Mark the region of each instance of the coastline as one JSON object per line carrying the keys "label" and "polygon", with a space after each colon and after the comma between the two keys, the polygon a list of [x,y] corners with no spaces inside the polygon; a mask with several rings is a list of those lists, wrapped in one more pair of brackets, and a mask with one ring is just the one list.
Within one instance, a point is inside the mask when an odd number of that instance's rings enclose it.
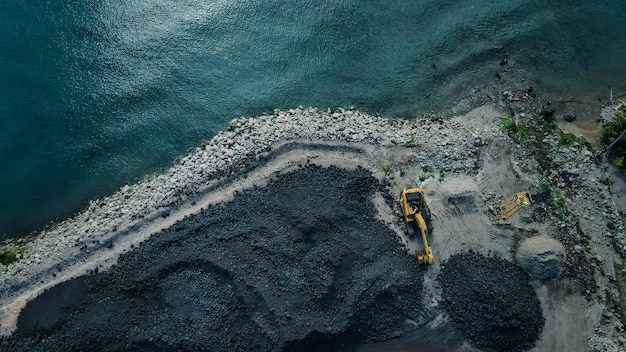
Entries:
{"label": "coastline", "polygon": [[[525,78],[524,74],[520,72],[515,62],[509,61],[504,65],[494,66],[494,78],[478,86],[463,91],[459,97],[447,103],[440,103],[433,109],[422,110],[419,114],[384,116],[393,119],[410,119],[435,115],[445,119],[465,114],[477,107],[488,105],[492,106],[501,111],[503,115],[509,114],[536,115],[541,113],[542,105],[550,104],[558,116],[566,114],[577,114],[578,118],[572,122],[566,122],[559,120],[559,126],[566,131],[584,136],[594,147],[598,146],[602,130],[601,125],[597,123],[597,116],[591,116],[592,112],[609,103],[608,99],[604,100],[597,97],[585,96],[581,97],[567,96],[562,97],[564,101],[546,99],[542,92],[535,89],[531,86],[532,82]],[[187,152],[179,155],[164,164],[147,171],[143,176],[135,176],[124,184],[122,183],[117,190],[109,192],[98,191],[90,200],[75,204],[53,219],[49,218],[47,222],[42,222],[33,230],[24,230],[15,233],[5,234],[0,243],[11,243],[18,244],[23,241],[42,234],[91,208],[94,202],[101,202],[114,195],[125,186],[146,182],[159,175],[167,175],[173,167],[180,163],[182,159],[193,154],[197,148],[192,143]],[[381,116],[379,112],[358,110],[362,113],[372,116]],[[328,108],[315,108],[320,110],[335,111],[333,107]],[[337,106],[336,110],[356,110],[354,107],[343,109]],[[264,112],[257,117],[274,115],[271,113]],[[228,124],[224,124],[223,129],[227,131],[231,128]],[[212,176],[221,177],[221,170]],[[239,119],[253,118],[250,116],[243,116]],[[259,151],[255,149],[251,155]],[[505,57],[509,54],[503,53]]]}
{"label": "coastline", "polygon": [[[0,301],[6,301],[34,278],[38,281],[53,280],[56,276],[57,264],[67,262],[68,258],[80,260],[92,251],[109,245],[108,240],[117,233],[142,228],[144,219],[149,221],[160,217],[187,200],[212,181],[236,172],[237,168],[251,161],[260,153],[267,151],[275,142],[286,139],[342,140],[354,143],[367,143],[385,145],[407,144],[412,134],[425,139],[430,130],[418,130],[415,122],[374,117],[355,111],[342,109],[337,112],[322,111],[313,108],[305,109],[300,108],[265,116],[232,120],[227,131],[223,131],[172,166],[165,173],[152,176],[138,183],[122,187],[118,192],[99,200],[92,201],[87,208],[75,216],[67,219],[42,232],[27,243],[27,249],[20,260],[8,266],[0,268],[0,272],[5,290],[0,291]],[[339,131],[334,128],[339,120],[345,128]],[[81,275],[87,273],[83,270],[72,275]],[[371,133],[361,133],[367,127]]]}
{"label": "coastline", "polygon": [[[472,175],[479,169],[478,158],[471,157],[490,143],[503,143],[504,136],[497,123],[505,114],[484,106],[473,110],[463,117],[444,118],[433,114],[411,120],[386,118],[372,116],[350,109],[326,110],[297,108],[284,111],[275,110],[273,114],[232,120],[228,128],[197,148],[163,173],[151,176],[137,183],[127,185],[108,197],[92,201],[84,211],[53,226],[28,242],[24,257],[8,267],[0,267],[0,276],[3,283],[0,298],[3,308],[0,314],[1,327],[0,334],[6,336],[14,331],[17,314],[26,303],[34,298],[46,288],[78,276],[105,270],[116,262],[117,256],[132,249],[155,233],[181,219],[170,214],[198,211],[203,195],[219,187],[221,182],[259,161],[258,156],[280,149],[288,142],[321,145],[328,143],[340,144],[346,147],[392,149],[398,147],[420,147],[437,152],[419,154],[413,157],[439,167],[439,179],[442,171],[449,175]],[[402,170],[393,165],[393,158],[386,164],[382,156],[369,169],[380,178],[400,182]],[[524,184],[537,186],[542,176],[520,170],[536,168],[530,159],[513,163]],[[574,163],[580,158],[592,170],[589,156],[581,145],[574,158],[564,161]],[[494,193],[482,195],[484,203],[490,203],[505,195]],[[591,220],[581,225],[586,232],[596,229],[598,225]],[[571,204],[578,214],[587,214],[589,210]],[[600,182],[596,174],[593,170],[592,187]],[[489,179],[495,176],[479,173],[476,178]],[[128,238],[121,234],[132,235],[133,241],[119,241]],[[273,170],[267,170],[262,176],[268,177]],[[440,255],[443,262],[451,253]],[[160,225],[151,227],[155,221]]]}

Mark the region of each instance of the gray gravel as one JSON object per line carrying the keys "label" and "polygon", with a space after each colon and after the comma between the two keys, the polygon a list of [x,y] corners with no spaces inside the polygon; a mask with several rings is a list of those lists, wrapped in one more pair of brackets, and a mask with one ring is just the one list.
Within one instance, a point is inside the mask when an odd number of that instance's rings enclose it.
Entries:
{"label": "gray gravel", "polygon": [[545,322],[540,304],[534,290],[528,282],[529,277],[522,269],[505,260],[495,257],[489,258],[471,251],[454,255],[444,263],[439,279],[443,289],[444,308],[449,314],[456,329],[462,332],[479,348],[485,351],[495,351],[519,352],[529,350],[540,337]]}
{"label": "gray gravel", "polygon": [[[423,272],[414,258],[405,253],[396,236],[385,224],[377,220],[370,199],[374,194],[385,192],[381,184],[363,169],[349,170],[332,167],[306,166],[296,171],[279,175],[265,187],[251,189],[238,194],[234,201],[210,207],[153,236],[133,251],[120,257],[119,263],[106,272],[77,279],[55,287],[29,304],[20,317],[17,335],[3,342],[2,351],[99,350],[113,351],[126,350],[209,350],[213,351],[348,350],[360,344],[386,340],[416,327],[406,323],[407,319],[417,319],[422,309],[421,297]],[[40,307],[61,307],[70,314],[54,314],[56,321]]]}

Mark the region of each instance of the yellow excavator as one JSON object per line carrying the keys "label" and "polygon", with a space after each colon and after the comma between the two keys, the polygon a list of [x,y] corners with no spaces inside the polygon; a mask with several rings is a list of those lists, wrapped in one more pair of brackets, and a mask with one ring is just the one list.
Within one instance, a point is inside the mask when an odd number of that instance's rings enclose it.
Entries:
{"label": "yellow excavator", "polygon": [[493,209],[496,217],[496,221],[503,220],[507,219],[514,214],[520,209],[522,205],[527,205],[532,203],[532,198],[529,192],[526,191],[517,193],[515,197],[493,206]]}
{"label": "yellow excavator", "polygon": [[409,236],[412,236],[416,231],[416,226],[421,232],[422,238],[424,245],[424,249],[415,251],[416,256],[420,264],[424,263],[433,264],[434,260],[428,241],[428,235],[429,229],[427,223],[430,224],[432,220],[430,210],[426,202],[424,191],[420,188],[412,188],[410,189],[404,189],[401,194],[400,201],[404,219]]}

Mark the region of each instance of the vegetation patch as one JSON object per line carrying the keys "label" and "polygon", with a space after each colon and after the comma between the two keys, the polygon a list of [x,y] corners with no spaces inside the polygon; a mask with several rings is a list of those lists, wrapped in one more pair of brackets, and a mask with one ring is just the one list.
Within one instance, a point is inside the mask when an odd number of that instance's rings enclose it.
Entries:
{"label": "vegetation patch", "polygon": [[[547,170],[550,167],[547,161],[547,156],[550,152],[550,146],[544,143],[544,139],[548,136],[556,136],[557,148],[565,148],[577,145],[584,145],[591,150],[591,146],[586,139],[569,132],[565,132],[558,127],[554,119],[537,116],[524,121],[513,122],[515,127],[506,129],[516,132],[511,136],[531,152],[534,158],[543,170]],[[503,119],[499,122],[501,127],[508,123],[508,120]]]}
{"label": "vegetation patch", "polygon": [[445,173],[445,169],[441,168],[443,169],[440,169],[439,177],[439,181],[442,182],[444,182],[446,174]]}
{"label": "vegetation patch", "polygon": [[[624,130],[626,130],[626,117],[623,109],[626,108],[622,105],[622,110],[617,112],[613,120],[608,124],[605,127],[601,141],[605,144],[609,145],[619,138]],[[613,163],[624,171],[625,168],[624,161],[626,154],[626,138],[622,138],[613,146],[612,153]]]}
{"label": "vegetation patch", "polygon": [[555,199],[558,212],[562,219],[570,215],[571,213],[567,207],[566,204],[565,200],[563,196],[560,192],[557,191],[555,195]]}
{"label": "vegetation patch", "polygon": [[544,180],[540,182],[538,189],[538,193],[546,195],[551,194],[551,187],[550,183]]}
{"label": "vegetation patch", "polygon": [[5,248],[1,250],[0,251],[0,264],[7,266],[19,260],[19,259],[23,254],[25,250],[25,247],[12,247],[10,248]]}
{"label": "vegetation patch", "polygon": [[503,132],[507,130],[512,129],[515,125],[513,118],[509,117],[502,117],[498,123],[500,131]]}
{"label": "vegetation patch", "polygon": [[586,145],[590,150],[590,145],[584,137],[580,137],[572,133],[566,132],[559,129],[558,134],[559,138],[557,146],[559,148],[564,148],[569,147],[577,143],[582,145]]}
{"label": "vegetation patch", "polygon": [[516,135],[518,142],[528,149],[543,170],[547,170],[549,166],[546,161],[550,150],[543,142],[544,137],[549,134],[554,132],[557,127],[555,121],[537,118],[528,122],[521,122],[516,125]]}

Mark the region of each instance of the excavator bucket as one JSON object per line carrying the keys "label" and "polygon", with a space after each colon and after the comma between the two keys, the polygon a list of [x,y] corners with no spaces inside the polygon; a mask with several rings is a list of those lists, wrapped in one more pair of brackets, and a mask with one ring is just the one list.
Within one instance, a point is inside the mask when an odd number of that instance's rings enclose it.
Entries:
{"label": "excavator bucket", "polygon": [[421,264],[425,263],[432,264],[434,263],[434,259],[433,255],[429,253],[428,254],[426,250],[417,250],[416,249],[415,254],[418,260],[418,263]]}

